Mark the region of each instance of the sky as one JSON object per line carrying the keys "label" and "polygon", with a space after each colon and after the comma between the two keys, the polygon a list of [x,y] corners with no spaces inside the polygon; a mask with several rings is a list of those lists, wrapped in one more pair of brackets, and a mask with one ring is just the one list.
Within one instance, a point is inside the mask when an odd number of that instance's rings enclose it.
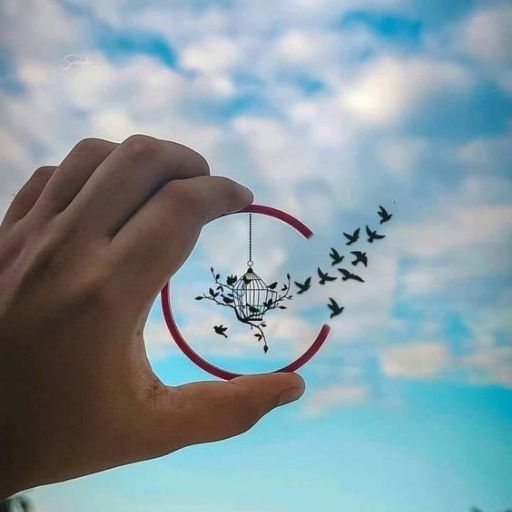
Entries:
{"label": "sky", "polygon": [[[473,507],[498,512],[512,506],[512,198],[512,7],[509,1],[435,0],[238,0],[109,0],[3,0],[0,4],[0,211],[4,211],[15,193],[37,166],[58,163],[78,140],[93,136],[119,142],[137,132],[184,143],[205,155],[214,174],[228,176],[253,189],[256,202],[286,210],[310,227],[315,235],[307,241],[279,221],[254,215],[254,268],[266,282],[283,281],[287,271],[299,281],[330,265],[328,253],[332,245],[349,258],[341,233],[368,224],[382,230],[386,238],[371,245],[362,239],[358,246],[369,253],[369,266],[361,271],[366,283],[314,284],[309,294],[294,297],[287,311],[273,312],[268,325],[269,354],[224,310],[192,299],[211,286],[211,264],[223,275],[244,273],[247,256],[247,215],[234,215],[207,225],[189,259],[171,280],[173,307],[179,327],[194,348],[212,362],[237,372],[269,371],[299,355],[323,322],[332,329],[325,347],[302,371],[308,388],[302,400],[275,411],[238,439],[184,449],[163,458],[29,491],[38,512],[90,512],[100,510],[198,512],[304,512],[318,509],[360,512],[452,512]],[[156,374],[170,385],[211,378],[186,359],[173,344],[156,300],[145,330],[147,350]],[[346,307],[342,315],[330,321],[325,305],[330,295]],[[216,337],[210,327],[219,320],[230,326],[230,339]],[[375,211],[381,203],[393,213],[392,221],[381,227]]]}

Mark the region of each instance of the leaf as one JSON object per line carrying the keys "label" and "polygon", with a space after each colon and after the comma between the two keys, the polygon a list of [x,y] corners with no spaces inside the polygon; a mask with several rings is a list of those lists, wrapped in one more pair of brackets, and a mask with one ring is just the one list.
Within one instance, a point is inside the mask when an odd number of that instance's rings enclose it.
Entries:
{"label": "leaf", "polygon": [[262,334],[260,333],[255,333],[254,336],[259,340],[263,339],[262,338]]}
{"label": "leaf", "polygon": [[276,288],[278,284],[277,280],[276,282],[271,283],[273,284],[268,285],[268,289],[271,289],[272,290]]}
{"label": "leaf", "polygon": [[216,288],[216,290],[223,290],[223,286],[219,284]]}
{"label": "leaf", "polygon": [[226,304],[230,304],[234,302],[233,299],[231,299],[225,296],[223,296],[223,300]]}
{"label": "leaf", "polygon": [[220,279],[220,274],[216,274],[215,278],[216,280]]}
{"label": "leaf", "polygon": [[250,312],[254,313],[258,313],[259,311],[259,309],[255,307],[251,306],[249,306],[249,308]]}
{"label": "leaf", "polygon": [[263,348],[264,352],[267,353],[268,351],[268,347],[266,344]]}
{"label": "leaf", "polygon": [[287,309],[287,306],[279,306],[279,309],[283,309],[281,310]]}
{"label": "leaf", "polygon": [[260,327],[265,327],[268,325],[264,322],[263,321],[260,325]]}
{"label": "leaf", "polygon": [[286,299],[291,300],[293,297],[293,295],[290,295],[286,297]]}
{"label": "leaf", "polygon": [[214,269],[212,266],[210,269],[212,274],[214,274]]}
{"label": "leaf", "polygon": [[288,288],[286,284],[281,288],[281,291],[286,291]]}
{"label": "leaf", "polygon": [[209,288],[209,294],[214,297],[215,297],[215,293],[213,289],[211,288]]}
{"label": "leaf", "polygon": [[205,298],[202,296],[199,296],[195,297],[195,300],[202,300]]}
{"label": "leaf", "polygon": [[290,274],[288,273],[287,272],[286,276],[289,281],[291,278]]}

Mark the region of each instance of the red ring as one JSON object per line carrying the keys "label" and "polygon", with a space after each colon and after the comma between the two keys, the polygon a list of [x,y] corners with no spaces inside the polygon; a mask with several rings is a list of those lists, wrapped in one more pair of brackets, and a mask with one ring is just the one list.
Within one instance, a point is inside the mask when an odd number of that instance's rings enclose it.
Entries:
{"label": "red ring", "polygon": [[[226,380],[232,379],[241,375],[220,368],[210,363],[197,354],[186,341],[180,332],[176,324],[171,310],[170,301],[170,288],[168,282],[161,291],[161,300],[162,308],[166,324],[175,342],[180,349],[192,362],[205,371],[216,377]],[[280,210],[266,206],[253,204],[243,210],[233,213],[243,213],[245,212],[258,213],[272,217],[282,221],[294,228],[306,238],[308,239],[314,234],[307,226],[294,217]],[[294,372],[304,365],[317,353],[328,337],[330,330],[330,325],[324,324],[313,342],[307,350],[293,362],[273,372]]]}

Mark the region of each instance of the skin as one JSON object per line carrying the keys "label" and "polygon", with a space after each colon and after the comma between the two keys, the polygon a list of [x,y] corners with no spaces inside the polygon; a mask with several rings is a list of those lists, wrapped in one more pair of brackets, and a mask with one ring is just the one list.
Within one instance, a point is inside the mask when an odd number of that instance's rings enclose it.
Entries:
{"label": "skin", "polygon": [[183,145],[136,134],[120,144],[98,139],[86,139],[77,144],[58,167],[40,167],[16,196],[0,227],[0,498],[34,486],[56,482],[167,454],[188,445],[224,439],[245,432],[274,407],[299,399],[305,388],[300,376],[289,373],[246,376],[227,382],[199,382],[168,388],[154,375],[146,356],[143,332],[149,309],[160,289],[185,261],[194,246],[203,225],[224,214],[242,209],[254,201],[251,191],[226,177],[211,176],[205,158]]}

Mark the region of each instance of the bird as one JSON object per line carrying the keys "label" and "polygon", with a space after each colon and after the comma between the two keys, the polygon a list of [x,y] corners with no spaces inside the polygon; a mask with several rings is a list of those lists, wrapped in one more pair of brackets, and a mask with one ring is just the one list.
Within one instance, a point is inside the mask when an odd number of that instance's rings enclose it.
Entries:
{"label": "bird", "polygon": [[301,294],[310,289],[311,283],[311,277],[308,277],[305,281],[304,283],[299,283],[301,282],[294,281],[294,283],[297,287],[300,290],[296,293],[299,294]]}
{"label": "bird", "polygon": [[343,274],[342,280],[344,281],[351,280],[355,280],[361,282],[365,282],[364,279],[357,275],[352,273],[346,269],[340,268],[339,267],[338,271]]}
{"label": "bird", "polygon": [[325,285],[326,282],[334,281],[338,278],[330,276],[329,275],[327,272],[323,272],[319,267],[317,271],[320,279],[319,284],[321,285]]}
{"label": "bird", "polygon": [[329,255],[331,257],[333,266],[338,264],[342,262],[344,258],[344,256],[340,255],[338,251],[334,248],[331,248],[331,251]]}
{"label": "bird", "polygon": [[331,311],[330,318],[337,316],[343,312],[344,308],[343,306],[340,307],[339,305],[333,298],[329,297],[329,301],[330,301],[327,305],[327,306],[330,310]]}
{"label": "bird", "polygon": [[356,259],[352,261],[352,265],[357,266],[358,263],[362,263],[365,267],[367,267],[368,261],[367,254],[366,252],[356,251],[351,251],[351,255],[352,253],[354,255]]}
{"label": "bird", "polygon": [[229,337],[224,333],[226,332],[228,328],[222,325],[222,324],[220,325],[215,325],[213,328],[215,332],[216,333],[227,338]]}
{"label": "bird", "polygon": [[349,234],[344,232],[343,234],[346,238],[348,240],[346,243],[347,246],[352,244],[358,241],[360,232],[360,228],[358,228],[351,234]]}
{"label": "bird", "polygon": [[378,234],[376,230],[371,230],[367,225],[366,227],[366,232],[368,236],[368,242],[371,243],[373,243],[375,239],[376,240],[385,238],[385,235],[382,235]]}
{"label": "bird", "polygon": [[379,211],[377,212],[380,217],[381,217],[380,224],[382,224],[389,221],[392,217],[393,215],[387,212],[387,211],[383,206],[379,205]]}

